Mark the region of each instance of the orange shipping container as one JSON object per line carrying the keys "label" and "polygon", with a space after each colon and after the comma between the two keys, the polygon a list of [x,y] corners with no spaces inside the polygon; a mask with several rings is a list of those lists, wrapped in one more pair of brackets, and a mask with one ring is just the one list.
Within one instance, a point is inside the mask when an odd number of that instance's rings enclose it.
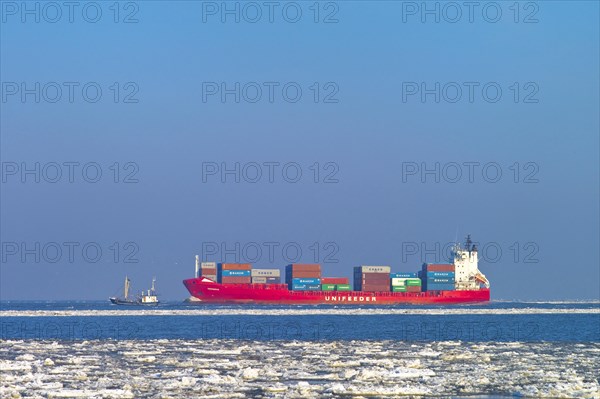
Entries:
{"label": "orange shipping container", "polygon": [[221,283],[224,284],[250,284],[251,282],[251,277],[227,276],[221,278]]}
{"label": "orange shipping container", "polygon": [[455,265],[453,264],[424,264],[422,270],[431,271],[455,271]]}
{"label": "orange shipping container", "polygon": [[292,273],[298,272],[319,271],[320,273],[321,269],[321,268],[320,264],[291,264],[286,267],[286,271],[291,269]]}
{"label": "orange shipping container", "polygon": [[325,277],[321,278],[321,284],[349,284],[349,278],[341,277]]}
{"label": "orange shipping container", "polygon": [[321,276],[321,272],[319,271],[299,271],[297,272],[293,272],[291,276],[289,275],[291,274],[286,274],[286,279],[293,278],[320,278]]}
{"label": "orange shipping container", "polygon": [[220,263],[219,265],[219,269],[222,270],[251,270],[251,264],[241,263]]}

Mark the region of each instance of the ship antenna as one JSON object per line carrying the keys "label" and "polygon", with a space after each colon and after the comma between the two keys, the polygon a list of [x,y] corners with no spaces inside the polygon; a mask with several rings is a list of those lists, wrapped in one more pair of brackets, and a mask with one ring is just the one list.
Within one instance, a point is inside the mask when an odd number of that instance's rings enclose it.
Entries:
{"label": "ship antenna", "polygon": [[471,252],[471,246],[472,242],[470,234],[468,234],[466,238],[466,250],[469,252]]}

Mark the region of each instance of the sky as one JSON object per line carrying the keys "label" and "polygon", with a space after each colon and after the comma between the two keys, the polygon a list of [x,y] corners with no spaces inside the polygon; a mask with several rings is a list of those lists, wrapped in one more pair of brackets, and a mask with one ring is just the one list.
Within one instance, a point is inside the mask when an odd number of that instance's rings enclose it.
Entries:
{"label": "sky", "polygon": [[247,2],[156,1],[47,3],[1,1],[0,76],[1,239],[0,300],[103,300],[117,292],[127,274],[136,290],[148,288],[154,275],[162,300],[184,300],[188,295],[181,281],[193,276],[195,254],[207,261],[250,262],[261,268],[283,267],[289,263],[321,263],[326,276],[350,276],[356,265],[391,265],[394,271],[416,271],[423,262],[446,262],[450,244],[470,234],[480,249],[480,268],[491,282],[493,300],[563,300],[600,298],[599,127],[599,3],[594,1],[480,2],[470,7],[462,2],[345,1]]}

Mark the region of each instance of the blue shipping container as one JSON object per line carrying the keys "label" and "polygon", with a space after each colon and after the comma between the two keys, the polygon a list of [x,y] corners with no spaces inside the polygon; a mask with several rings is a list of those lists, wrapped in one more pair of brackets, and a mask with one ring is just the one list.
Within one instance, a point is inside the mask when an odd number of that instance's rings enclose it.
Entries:
{"label": "blue shipping container", "polygon": [[292,284],[292,290],[307,291],[316,291],[321,290],[321,286],[319,285],[299,284]]}
{"label": "blue shipping container", "polygon": [[434,278],[445,277],[449,277],[454,278],[455,276],[455,272],[444,272],[435,271],[431,272],[427,272],[427,277],[429,278],[436,277]]}
{"label": "blue shipping container", "polygon": [[247,277],[251,276],[251,271],[249,270],[221,270],[221,275],[225,277]]}
{"label": "blue shipping container", "polygon": [[450,283],[454,284],[455,283],[455,279],[453,278],[429,278],[424,282],[427,284],[434,283],[432,284],[441,283]]}
{"label": "blue shipping container", "polygon": [[438,290],[447,291],[451,291],[455,290],[455,288],[454,284],[439,283],[437,284],[427,284],[425,288],[425,290],[429,291]]}
{"label": "blue shipping container", "polygon": [[320,279],[318,278],[296,278],[292,279],[292,284],[305,284],[316,285],[320,285]]}
{"label": "blue shipping container", "polygon": [[390,274],[390,278],[418,278],[417,273],[407,272],[400,272],[398,273],[392,273]]}

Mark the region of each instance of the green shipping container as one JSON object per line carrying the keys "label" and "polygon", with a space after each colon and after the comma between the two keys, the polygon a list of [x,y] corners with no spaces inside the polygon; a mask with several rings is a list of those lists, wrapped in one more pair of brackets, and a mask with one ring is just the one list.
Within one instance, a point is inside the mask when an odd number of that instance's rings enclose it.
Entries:
{"label": "green shipping container", "polygon": [[336,287],[334,284],[322,284],[321,286],[321,290],[324,291],[334,291]]}
{"label": "green shipping container", "polygon": [[406,286],[392,286],[392,292],[407,292],[407,290]]}
{"label": "green shipping container", "polygon": [[351,291],[351,288],[349,284],[339,284],[335,286],[337,291]]}
{"label": "green shipping container", "polygon": [[407,279],[406,282],[406,286],[421,286],[422,284],[421,280],[419,279]]}

